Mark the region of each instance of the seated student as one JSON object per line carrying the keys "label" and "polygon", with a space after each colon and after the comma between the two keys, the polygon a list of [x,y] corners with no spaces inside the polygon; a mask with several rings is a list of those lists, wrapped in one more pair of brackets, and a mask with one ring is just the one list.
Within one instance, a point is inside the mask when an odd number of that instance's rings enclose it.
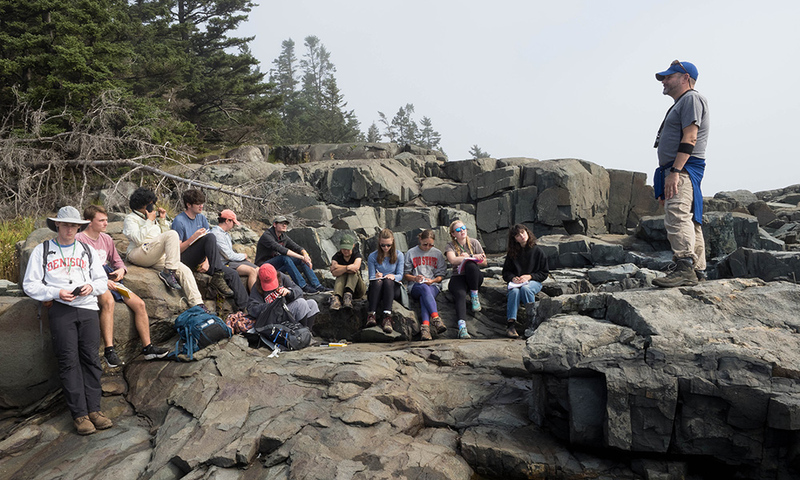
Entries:
{"label": "seated student", "polygon": [[235,270],[239,275],[247,277],[247,290],[250,291],[258,278],[258,267],[247,259],[247,255],[243,253],[238,253],[233,250],[230,232],[235,226],[240,225],[235,214],[232,210],[226,209],[219,213],[218,220],[218,225],[211,227],[210,232],[217,238],[217,247],[225,265]]}
{"label": "seated student", "polygon": [[189,305],[198,305],[205,309],[204,303],[191,270],[180,261],[180,240],[176,231],[171,230],[166,220],[166,210],[162,208],[155,209],[156,196],[153,191],[145,187],[140,187],[130,196],[129,203],[132,212],[124,218],[123,233],[129,241],[126,257],[130,263],[147,268],[163,268],[158,277],[169,287],[176,290],[184,289]]}
{"label": "seated student", "polygon": [[100,333],[105,346],[104,357],[108,365],[113,368],[123,364],[115,351],[113,341],[114,313],[114,305],[116,301],[123,301],[134,313],[134,324],[144,347],[142,352],[146,360],[162,358],[168,354],[169,350],[153,345],[150,338],[149,320],[144,301],[132,291],[125,297],[117,291],[116,282],[121,282],[127,270],[109,235],[105,233],[108,223],[108,216],[106,211],[102,206],[90,205],[83,211],[83,218],[90,222],[85,230],[76,234],[76,239],[94,247],[98,254],[97,261],[102,264],[108,276],[108,290],[98,297],[100,311],[99,315]]}
{"label": "seated student", "polygon": [[31,253],[23,281],[23,289],[28,296],[43,303],[47,308],[53,349],[56,357],[65,400],[72,416],[77,433],[84,435],[92,434],[98,429],[106,429],[113,426],[113,422],[100,411],[102,390],[100,381],[102,369],[98,353],[100,337],[97,298],[107,290],[107,278],[101,262],[95,260],[99,254],[92,247],[75,240],[75,235],[90,222],[80,219],[79,212],[74,207],[66,206],[60,209],[56,217],[47,219],[47,226],[58,234],[56,238],[36,246]]}
{"label": "seated student", "polygon": [[400,290],[404,264],[404,258],[403,253],[397,251],[393,233],[390,229],[386,228],[378,234],[378,249],[370,254],[368,258],[369,285],[367,294],[368,298],[368,313],[365,328],[377,326],[376,313],[380,309],[383,313],[381,327],[385,333],[392,333],[392,304],[395,299],[399,300],[401,295]]}
{"label": "seated student", "polygon": [[335,311],[341,308],[352,308],[352,301],[354,297],[358,299],[363,298],[366,288],[361,273],[362,258],[357,248],[354,248],[355,239],[345,234],[340,241],[339,246],[339,250],[332,258],[330,270],[333,276],[336,277],[330,309]]}
{"label": "seated student", "polygon": [[295,320],[312,330],[315,321],[315,317],[319,312],[319,307],[314,300],[304,298],[302,290],[292,281],[290,277],[278,271],[268,262],[259,267],[258,281],[251,290],[247,307],[248,316],[256,320],[266,310],[266,306],[279,297],[284,297],[288,308]]}
{"label": "seated student", "polygon": [[191,189],[184,192],[182,198],[186,209],[173,219],[171,228],[178,233],[180,240],[181,262],[200,272],[205,272],[212,276],[211,284],[221,294],[226,297],[233,297],[237,310],[245,310],[247,303],[247,292],[237,272],[233,269],[223,264],[217,245],[216,236],[207,234],[210,229],[210,225],[202,212],[205,201],[205,196],[201,190]]}
{"label": "seated student", "polygon": [[536,293],[542,290],[542,282],[549,276],[549,267],[547,258],[541,248],[536,245],[536,236],[525,226],[517,223],[509,231],[508,248],[502,272],[503,279],[509,283],[507,306],[507,335],[510,339],[519,337],[515,327],[518,309],[520,302],[524,303],[531,318]]}
{"label": "seated student", "polygon": [[266,262],[272,264],[276,269],[289,275],[295,283],[301,287],[303,291],[309,293],[331,291],[322,285],[314,272],[311,259],[306,251],[286,234],[289,222],[285,216],[280,215],[275,218],[272,226],[263,233],[258,242],[255,263],[261,265]]}
{"label": "seated student", "polygon": [[420,302],[422,323],[421,328],[421,340],[431,340],[430,326],[431,322],[438,333],[446,332],[446,326],[439,317],[436,297],[440,292],[440,284],[447,272],[446,261],[441,251],[434,246],[435,233],[429,229],[418,234],[419,244],[405,253],[404,279],[408,284],[410,296]]}
{"label": "seated student", "polygon": [[479,312],[481,307],[478,295],[478,290],[483,281],[483,275],[480,268],[486,265],[486,257],[480,244],[477,240],[469,238],[467,234],[467,227],[459,220],[455,220],[450,224],[449,231],[452,240],[446,245],[445,254],[448,261],[453,267],[452,275],[449,284],[449,290],[453,296],[459,325],[458,338],[466,339],[471,338],[466,327],[466,308],[465,303],[468,292],[473,312]]}

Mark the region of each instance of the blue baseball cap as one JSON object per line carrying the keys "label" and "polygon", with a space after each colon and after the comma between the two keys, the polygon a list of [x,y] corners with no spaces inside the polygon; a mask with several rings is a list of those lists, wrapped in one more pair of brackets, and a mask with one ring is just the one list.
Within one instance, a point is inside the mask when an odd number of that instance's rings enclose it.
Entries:
{"label": "blue baseball cap", "polygon": [[662,81],[666,76],[676,73],[682,73],[680,74],[688,73],[692,79],[697,80],[698,74],[698,70],[692,63],[688,62],[681,62],[677,60],[672,63],[668,69],[662,72],[656,73],[655,76],[658,81]]}

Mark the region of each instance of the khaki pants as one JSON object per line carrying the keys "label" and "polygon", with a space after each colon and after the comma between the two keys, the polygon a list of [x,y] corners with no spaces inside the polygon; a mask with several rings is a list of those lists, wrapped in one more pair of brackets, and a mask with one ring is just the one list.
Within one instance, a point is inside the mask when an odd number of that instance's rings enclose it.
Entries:
{"label": "khaki pants", "polygon": [[706,270],[706,264],[704,239],[701,225],[693,221],[692,205],[693,201],[693,189],[689,175],[684,172],[679,174],[678,191],[674,197],[665,201],[665,226],[667,234],[675,259],[692,258],[695,270]]}
{"label": "khaki pants", "polygon": [[180,240],[177,231],[171,230],[161,234],[153,241],[140,245],[129,252],[127,256],[128,261],[138,266],[160,270],[164,268],[175,271],[175,274],[185,293],[190,306],[198,305],[204,303],[198,288],[192,271],[184,264],[180,262]]}
{"label": "khaki pants", "polygon": [[349,289],[353,294],[354,299],[362,299],[367,290],[362,278],[361,272],[357,273],[346,273],[336,278],[333,291],[335,295],[342,297],[346,289]]}

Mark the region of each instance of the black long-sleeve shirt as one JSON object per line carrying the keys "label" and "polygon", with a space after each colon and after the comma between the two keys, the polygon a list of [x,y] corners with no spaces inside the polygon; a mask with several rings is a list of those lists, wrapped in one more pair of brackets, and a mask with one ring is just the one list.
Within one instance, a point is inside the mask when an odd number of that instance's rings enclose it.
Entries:
{"label": "black long-sleeve shirt", "polygon": [[549,267],[547,258],[542,249],[535,245],[530,248],[523,248],[517,257],[513,258],[507,254],[503,267],[502,274],[503,278],[506,282],[510,282],[514,277],[527,274],[532,276],[531,280],[542,283],[549,276]]}
{"label": "black long-sleeve shirt", "polygon": [[303,248],[295,242],[286,234],[279,236],[275,231],[275,226],[268,229],[263,233],[258,242],[255,260],[255,264],[260,266],[265,262],[278,255],[287,255],[289,250],[302,254]]}

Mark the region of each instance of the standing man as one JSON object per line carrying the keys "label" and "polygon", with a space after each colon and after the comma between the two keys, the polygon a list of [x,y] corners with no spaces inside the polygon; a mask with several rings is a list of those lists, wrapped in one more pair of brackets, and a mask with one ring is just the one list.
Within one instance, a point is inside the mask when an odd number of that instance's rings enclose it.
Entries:
{"label": "standing man", "polygon": [[202,191],[195,189],[185,191],[182,197],[186,209],[176,216],[172,223],[171,228],[177,232],[180,239],[181,262],[201,272],[206,272],[213,277],[211,283],[224,297],[233,297],[237,310],[245,311],[248,300],[248,294],[237,272],[233,269],[224,265],[220,256],[215,235],[209,235],[210,225],[203,212],[205,197]]}
{"label": "standing man", "polygon": [[232,246],[232,239],[229,232],[236,226],[240,225],[234,212],[228,208],[220,212],[218,218],[218,225],[211,227],[210,232],[217,238],[217,246],[225,264],[229,267],[236,270],[239,275],[247,277],[247,288],[249,292],[253,286],[258,279],[258,267],[249,261],[246,254],[235,252]]}
{"label": "standing man", "polygon": [[152,344],[150,335],[149,320],[144,301],[137,295],[131,291],[126,292],[127,296],[121,295],[117,289],[117,282],[121,282],[127,270],[121,258],[114,245],[113,239],[106,233],[108,222],[108,215],[104,207],[96,205],[90,205],[84,209],[83,215],[84,219],[90,222],[85,230],[76,235],[76,239],[94,247],[98,254],[98,262],[102,265],[108,277],[107,284],[109,289],[98,298],[99,307],[100,331],[104,346],[104,357],[111,368],[124,364],[115,351],[113,341],[114,317],[115,302],[122,301],[130,308],[134,315],[134,324],[144,347],[142,352],[146,360],[162,358],[168,354],[168,350]]}
{"label": "standing man", "polygon": [[47,226],[58,234],[56,238],[36,246],[31,253],[23,281],[23,289],[28,296],[43,303],[49,310],[48,314],[53,347],[67,405],[72,415],[77,432],[82,435],[92,434],[98,429],[108,429],[114,424],[100,410],[102,393],[100,380],[102,369],[98,353],[100,338],[97,297],[107,291],[107,278],[97,252],[90,246],[76,240],[76,234],[90,222],[81,219],[78,210],[70,206],[60,208],[56,217],[47,219]]}
{"label": "standing man", "polygon": [[658,154],[659,166],[654,175],[655,197],[661,201],[665,209],[665,227],[677,268],[665,277],[653,280],[653,284],[660,287],[695,286],[706,267],[704,240],[702,230],[703,201],[701,185],[705,167],[705,157],[709,128],[709,112],[707,100],[694,89],[699,70],[691,63],[674,60],[667,70],[655,74],[657,80],[662,82],[664,95],[674,98],[674,104],[668,111],[657,135],[655,144]]}
{"label": "standing man", "polygon": [[287,273],[296,284],[306,293],[331,291],[322,285],[312,269],[312,261],[306,250],[293,241],[286,233],[288,229],[289,221],[285,216],[279,215],[273,220],[273,225],[263,233],[258,242],[255,263],[260,266],[264,263],[270,263],[279,271]]}

